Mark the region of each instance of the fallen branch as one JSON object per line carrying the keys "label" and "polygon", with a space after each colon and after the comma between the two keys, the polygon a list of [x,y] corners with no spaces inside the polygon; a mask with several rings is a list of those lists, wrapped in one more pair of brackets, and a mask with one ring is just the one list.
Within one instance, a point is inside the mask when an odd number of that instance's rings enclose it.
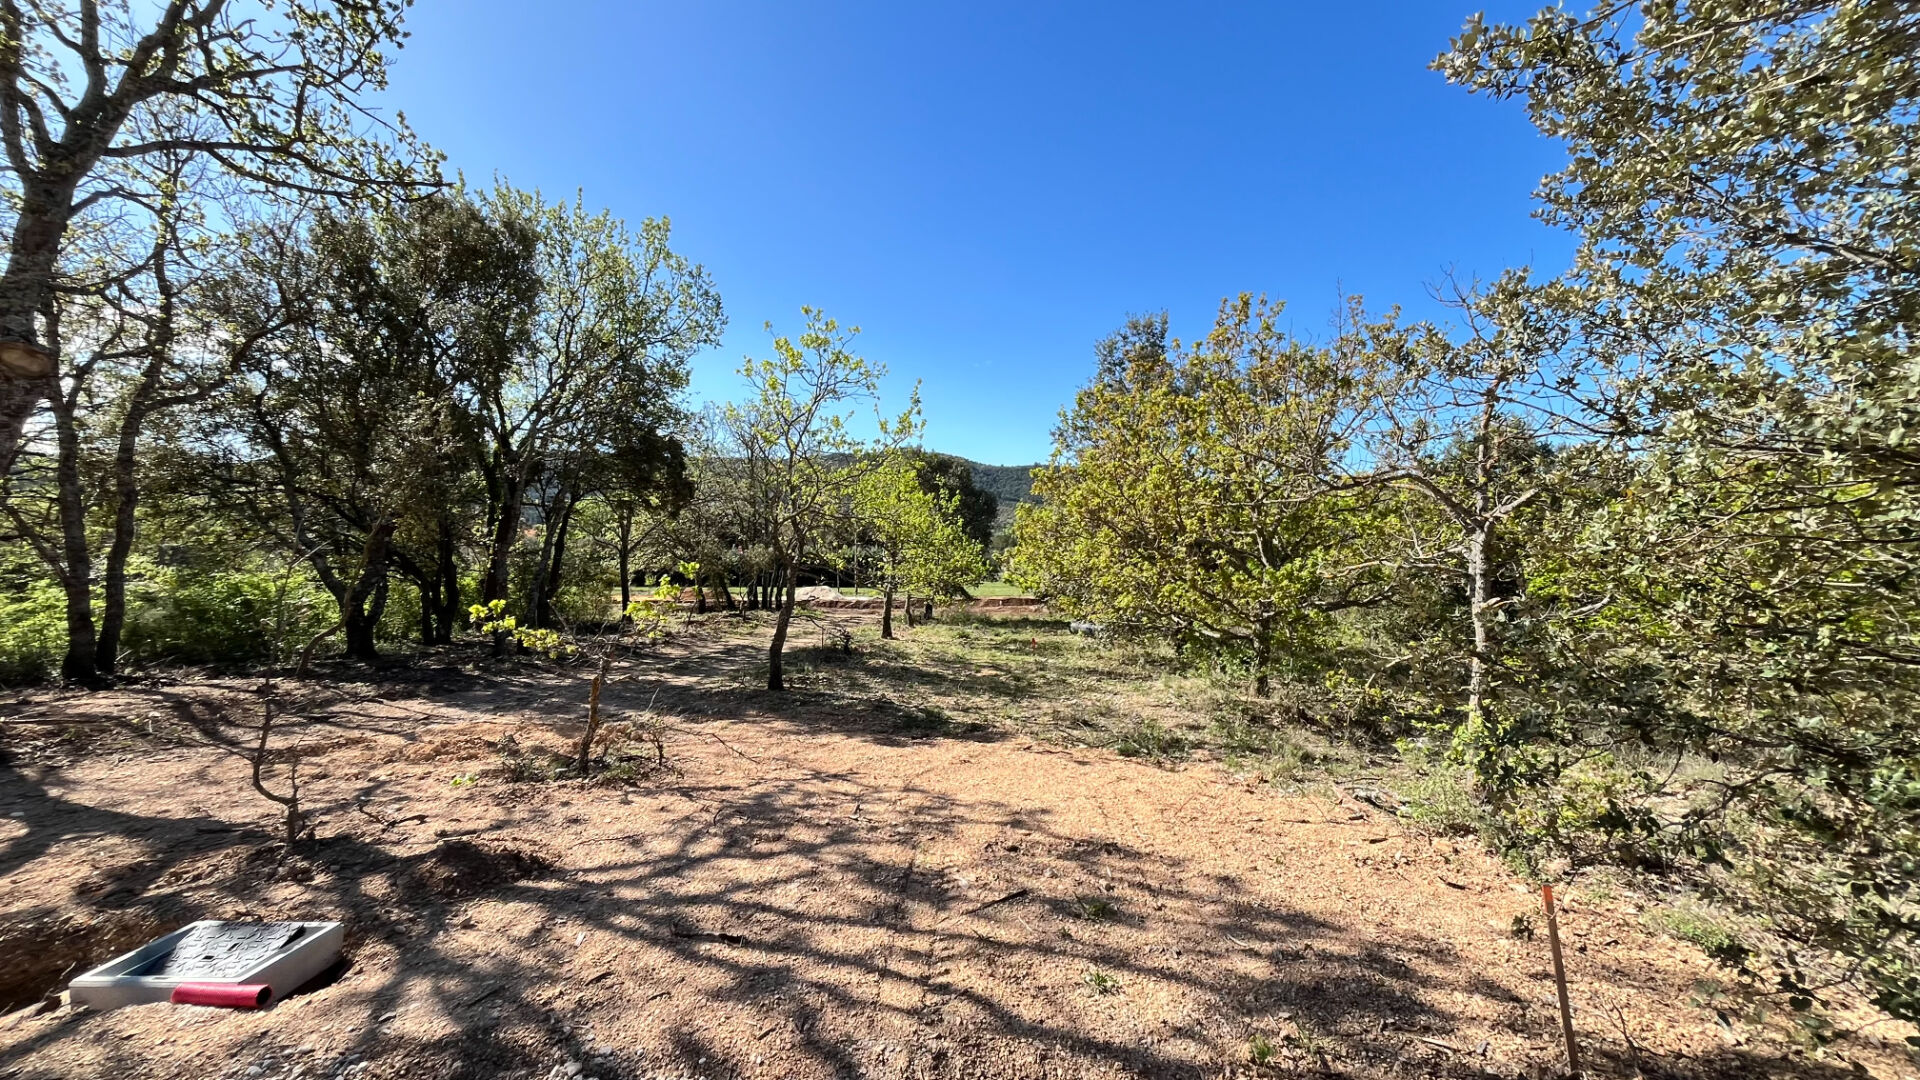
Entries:
{"label": "fallen branch", "polygon": [[1005,903],[1024,898],[1030,894],[1030,889],[1023,887],[1014,890],[994,899],[962,912],[961,914],[970,916]]}
{"label": "fallen branch", "polygon": [[371,811],[364,802],[359,802],[354,806],[357,811],[380,824],[383,830],[395,828],[400,825],[416,821],[424,822],[430,817],[425,813],[419,813],[396,819],[389,820],[378,815]]}

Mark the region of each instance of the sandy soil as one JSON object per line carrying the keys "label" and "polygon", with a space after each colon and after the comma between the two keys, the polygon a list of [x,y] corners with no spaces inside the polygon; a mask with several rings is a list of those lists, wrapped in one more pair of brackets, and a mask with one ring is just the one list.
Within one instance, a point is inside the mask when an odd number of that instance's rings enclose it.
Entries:
{"label": "sandy soil", "polygon": [[[607,696],[613,714],[657,713],[672,766],[624,786],[506,781],[498,741],[560,749],[579,736],[585,675],[453,656],[311,689],[278,746],[298,744],[318,838],[301,857],[281,862],[272,807],[247,788],[237,745],[255,682],[201,680],[91,694],[36,691],[0,708],[8,725],[0,782],[0,997],[29,1002],[84,967],[195,917],[340,919],[350,926],[344,968],[262,1013],[154,1004],[102,1014],[47,1003],[0,1020],[0,1077],[590,1077],[1549,1076],[1563,1061],[1546,941],[1514,934],[1539,899],[1486,854],[1411,833],[1379,809],[1341,799],[1291,796],[1204,762],[1170,770],[1096,750],[1062,749],[981,725],[930,732],[885,697],[863,708],[816,688],[775,696],[751,689],[763,637],[714,619],[706,632],[629,665]],[[1729,1023],[1697,989],[1718,974],[1697,949],[1645,931],[1630,898],[1602,898],[1573,889],[1562,918],[1580,1038],[1598,1073],[1619,1076],[1913,1076],[1893,1029],[1808,1052],[1768,1028]]]}

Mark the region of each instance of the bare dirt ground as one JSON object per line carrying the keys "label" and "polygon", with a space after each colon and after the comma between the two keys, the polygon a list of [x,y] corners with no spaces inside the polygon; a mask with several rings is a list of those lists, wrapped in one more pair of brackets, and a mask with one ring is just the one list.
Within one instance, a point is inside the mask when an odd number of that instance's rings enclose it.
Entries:
{"label": "bare dirt ground", "polygon": [[[342,669],[286,688],[302,715],[274,744],[298,747],[317,839],[283,861],[273,807],[250,790],[238,755],[258,680],[198,678],[98,693],[31,691],[0,707],[0,1001],[31,1002],[86,967],[196,917],[340,919],[350,926],[345,965],[317,984],[260,1013],[161,1004],[98,1014],[48,1002],[0,1019],[0,1076],[241,1078],[530,1077],[1550,1076],[1563,1061],[1545,934],[1528,935],[1538,896],[1482,850],[1410,831],[1401,820],[1339,792],[1270,784],[1202,757],[1171,766],[1049,736],[1120,705],[1087,701],[1110,656],[1041,622],[924,627],[897,645],[872,640],[869,617],[839,617],[861,635],[852,659],[815,645],[797,656],[795,689],[777,697],[752,688],[762,670],[765,628],[716,616],[619,670],[606,702],[615,717],[655,714],[671,767],[614,783],[512,782],[516,768],[578,740],[587,690],[584,672],[451,650],[371,673]],[[1602,1076],[1914,1076],[1893,1024],[1813,1049],[1779,1025],[1742,1023],[1703,989],[1725,979],[1698,949],[1645,929],[1637,898],[1573,887],[1562,918],[1579,1033],[1592,1068]],[[1135,672],[1141,710],[1172,710],[1161,685]]]}

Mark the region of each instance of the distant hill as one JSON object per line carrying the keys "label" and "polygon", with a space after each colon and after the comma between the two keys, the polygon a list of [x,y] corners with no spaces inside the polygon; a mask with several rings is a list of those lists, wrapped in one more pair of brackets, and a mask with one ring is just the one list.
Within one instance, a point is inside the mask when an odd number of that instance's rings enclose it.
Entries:
{"label": "distant hill", "polygon": [[1015,506],[1020,503],[1033,501],[1031,471],[1040,465],[990,465],[963,459],[970,466],[974,483],[978,488],[993,493],[999,502],[995,525],[996,529],[1003,529],[1011,524]]}

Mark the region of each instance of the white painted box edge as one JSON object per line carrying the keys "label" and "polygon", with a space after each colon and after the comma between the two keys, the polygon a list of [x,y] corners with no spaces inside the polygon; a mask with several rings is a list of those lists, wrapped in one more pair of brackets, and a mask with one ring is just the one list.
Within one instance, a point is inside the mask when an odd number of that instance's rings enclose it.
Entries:
{"label": "white painted box edge", "polygon": [[276,1001],[329,968],[339,957],[344,936],[344,925],[338,922],[298,922],[310,931],[240,978],[217,980],[170,977],[128,976],[120,973],[135,969],[169,950],[190,931],[222,920],[204,920],[183,927],[75,977],[68,986],[72,1003],[103,1011],[128,1005],[169,1001],[174,987],[186,982],[216,982],[236,985],[264,983],[271,988],[271,1000]]}

